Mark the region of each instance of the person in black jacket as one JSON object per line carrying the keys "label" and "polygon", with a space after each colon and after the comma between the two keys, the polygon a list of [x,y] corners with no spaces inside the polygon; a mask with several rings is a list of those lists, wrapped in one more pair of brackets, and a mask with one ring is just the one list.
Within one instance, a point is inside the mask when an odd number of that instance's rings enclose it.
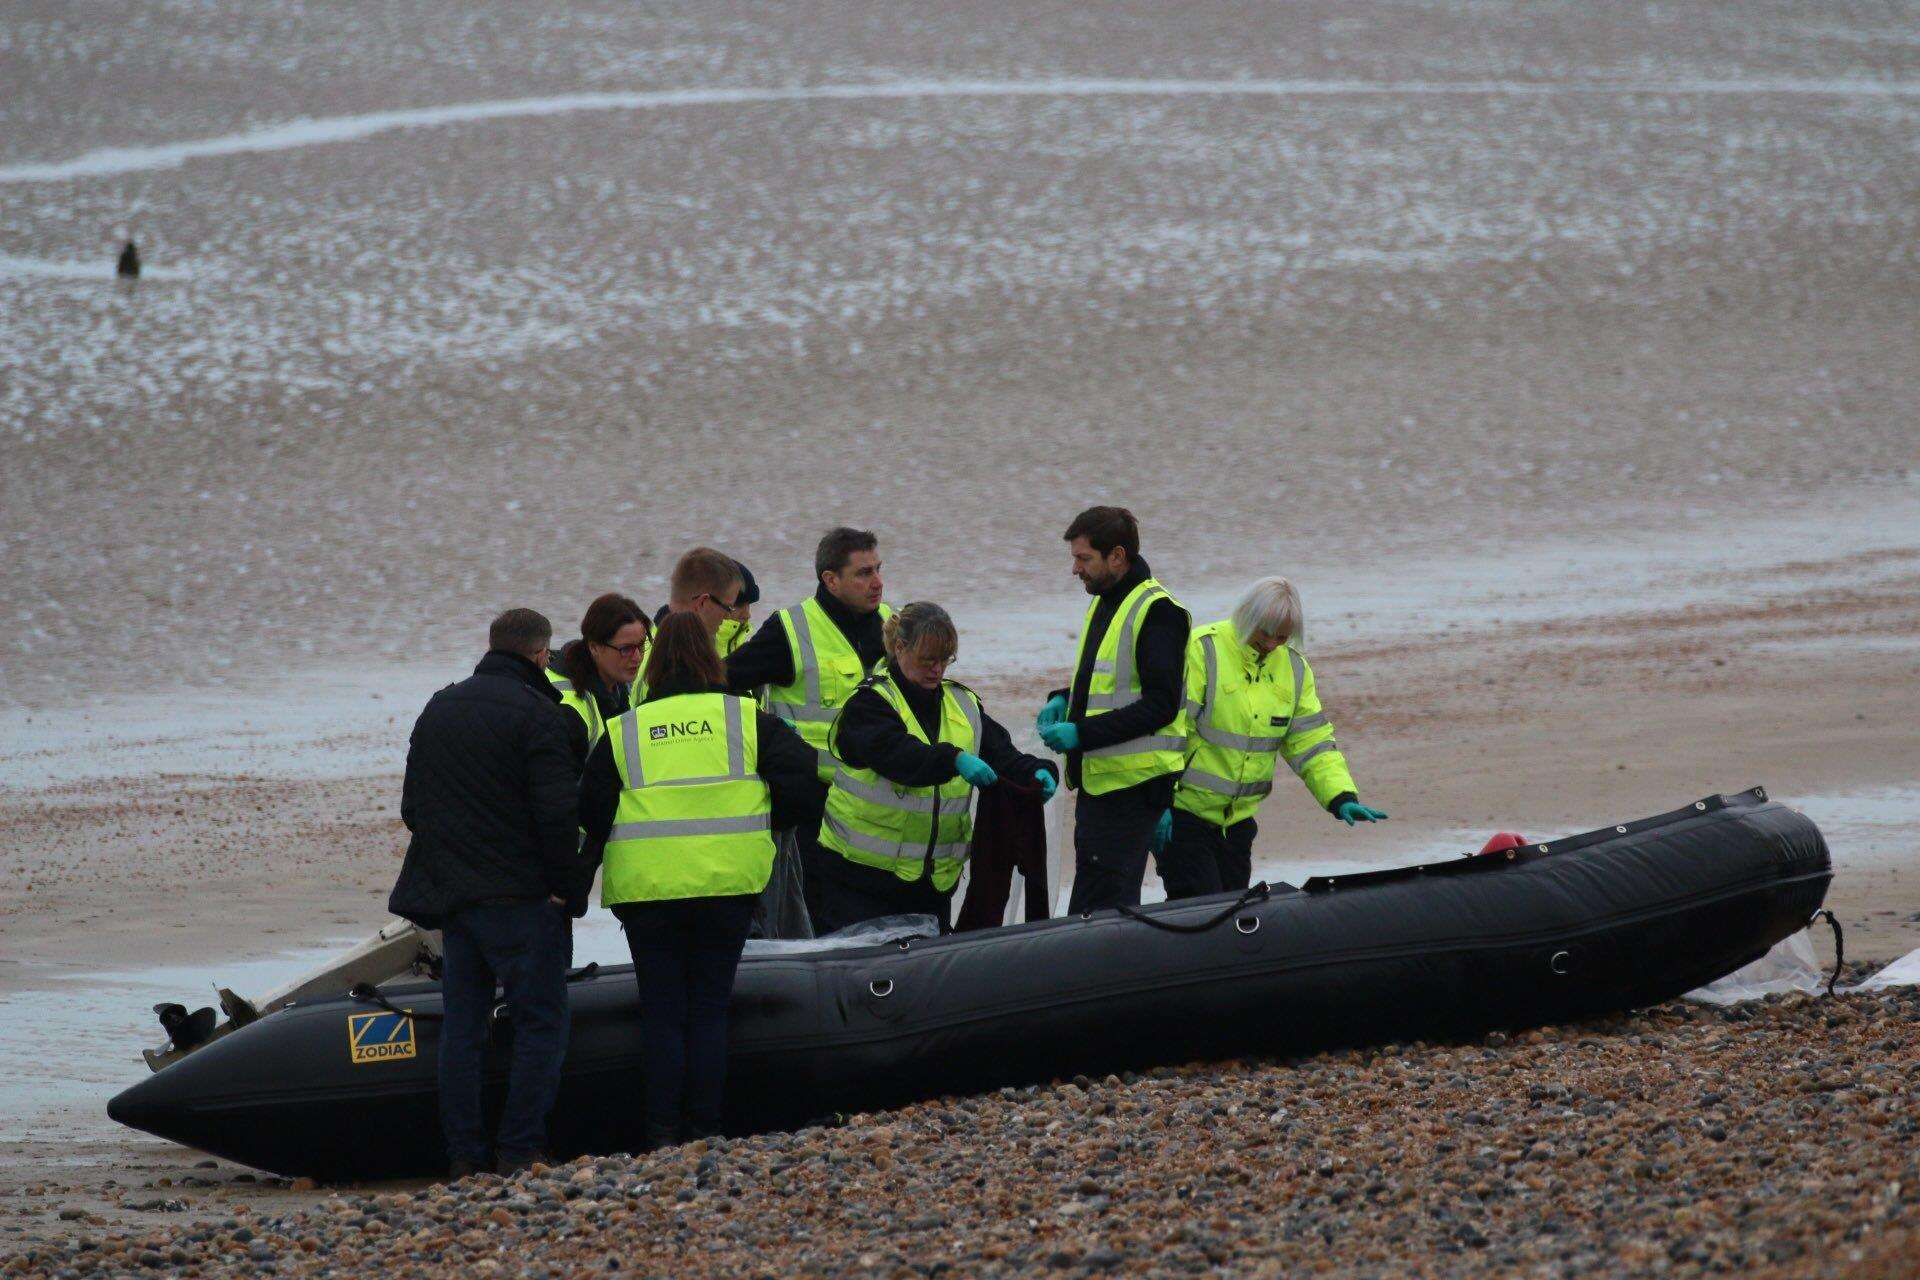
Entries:
{"label": "person in black jacket", "polygon": [[566,974],[571,961],[571,918],[583,914],[594,868],[580,858],[576,813],[576,773],[557,692],[545,677],[552,625],[533,609],[511,609],[492,621],[488,652],[469,678],[436,692],[412,729],[403,787],[402,818],[413,836],[388,904],[391,912],[442,933],[444,1014],[439,1063],[440,1109],[451,1171],[456,1178],[491,1166],[482,1118],[480,1078],[496,980],[504,987],[515,1031],[508,1094],[497,1132],[497,1168],[510,1170],[530,1164],[544,1149],[546,1119],[557,1093],[569,1025]]}
{"label": "person in black jacket", "polygon": [[[971,690],[943,678],[958,646],[957,630],[944,608],[920,601],[906,605],[884,623],[888,656],[883,670],[853,693],[835,721],[831,736],[837,760],[845,769],[870,770],[900,789],[932,789],[960,777],[973,786],[991,786],[1003,778],[1038,783],[1044,796],[1051,796],[1057,784],[1058,768],[1015,749],[1007,730],[981,708],[977,754],[942,733],[947,685],[956,684],[956,697],[975,697]],[[895,914],[932,914],[944,933],[950,928],[954,881],[939,885],[932,853],[918,862],[918,877],[906,880],[894,871],[856,861],[827,846],[823,835],[818,888],[808,895],[816,933],[823,935],[864,920]],[[875,683],[882,680],[900,695],[924,737],[916,736]]]}

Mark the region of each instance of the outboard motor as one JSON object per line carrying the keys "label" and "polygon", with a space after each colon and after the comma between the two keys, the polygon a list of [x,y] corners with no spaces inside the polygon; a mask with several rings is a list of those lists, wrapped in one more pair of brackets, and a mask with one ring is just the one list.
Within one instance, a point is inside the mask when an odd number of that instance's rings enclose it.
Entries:
{"label": "outboard motor", "polygon": [[161,1003],[152,1007],[174,1047],[182,1052],[189,1051],[204,1043],[210,1038],[217,1020],[215,1008],[205,1007],[189,1014],[183,1005],[176,1003]]}

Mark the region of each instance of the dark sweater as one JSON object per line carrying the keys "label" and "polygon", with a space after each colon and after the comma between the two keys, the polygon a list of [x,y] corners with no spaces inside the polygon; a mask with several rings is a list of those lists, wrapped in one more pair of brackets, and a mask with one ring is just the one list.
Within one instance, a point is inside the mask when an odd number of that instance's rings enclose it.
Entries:
{"label": "dark sweater", "polygon": [[[941,690],[922,688],[907,681],[891,659],[887,670],[930,742],[919,741],[905,727],[891,704],[873,688],[864,686],[849,698],[836,724],[835,737],[839,758],[853,768],[869,768],[899,786],[925,787],[938,785],[954,778],[959,747],[950,742],[937,741],[941,726]],[[1058,776],[1057,767],[1016,750],[1006,729],[986,714],[983,706],[980,757],[1000,774],[1030,783],[1036,770],[1044,768]]]}
{"label": "dark sweater", "polygon": [[[765,620],[750,639],[726,657],[727,684],[730,691],[744,694],[765,686],[787,686],[798,678],[785,627],[777,615]],[[821,585],[813,597],[854,648],[864,670],[871,670],[885,654],[880,611],[858,614],[850,610]]]}
{"label": "dark sweater", "polygon": [[[816,758],[814,751],[784,722],[764,712],[755,711],[758,739],[757,773],[769,786],[773,806],[771,825],[777,830],[793,827],[818,814]],[[587,837],[583,851],[589,866],[599,866],[622,788],[610,745],[611,730],[590,753],[579,791],[579,819]],[[719,688],[677,686],[670,683],[660,689],[649,689],[642,705],[680,694],[696,692],[725,692]]]}
{"label": "dark sweater", "polygon": [[[1153,574],[1145,559],[1135,558],[1127,573],[1098,596],[1071,690],[1055,690],[1051,696],[1068,696],[1068,719],[1079,728],[1080,749],[1067,754],[1068,785],[1078,788],[1081,780],[1081,753],[1152,734],[1173,719],[1182,701],[1186,651],[1191,621],[1184,609],[1165,597],[1148,606],[1135,634],[1136,667],[1142,688],[1139,700],[1098,716],[1085,716],[1093,658],[1126,595]],[[1171,777],[1141,785],[1164,786],[1171,795]]]}

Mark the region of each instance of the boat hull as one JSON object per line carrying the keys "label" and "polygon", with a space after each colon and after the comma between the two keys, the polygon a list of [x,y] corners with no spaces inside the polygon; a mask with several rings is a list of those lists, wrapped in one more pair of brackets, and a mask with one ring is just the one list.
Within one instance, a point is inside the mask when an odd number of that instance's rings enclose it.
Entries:
{"label": "boat hull", "polygon": [[[1150,923],[1115,911],[875,948],[745,958],[736,983],[730,1033],[728,1123],[736,1132],[794,1127],[828,1115],[1013,1084],[1191,1061],[1514,1029],[1659,1003],[1735,970],[1805,925],[1822,903],[1832,872],[1824,840],[1809,819],[1753,790],[1599,832],[1435,866],[1317,880],[1236,905],[1232,895],[1145,908]],[[293,1005],[206,1046],[115,1097],[108,1112],[122,1123],[265,1170],[335,1180],[427,1175],[444,1169],[435,1084],[440,989],[429,982],[383,989],[395,1013],[350,997]],[[571,1041],[549,1141],[559,1155],[633,1150],[640,1144],[642,1059],[632,970],[621,965],[575,981]],[[487,1105],[499,1106],[511,1027],[503,1022],[488,1053]]]}

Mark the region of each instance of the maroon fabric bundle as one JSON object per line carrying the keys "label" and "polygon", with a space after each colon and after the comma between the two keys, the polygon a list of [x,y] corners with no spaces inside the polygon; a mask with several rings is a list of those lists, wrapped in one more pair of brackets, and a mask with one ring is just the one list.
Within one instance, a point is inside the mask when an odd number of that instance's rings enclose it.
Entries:
{"label": "maroon fabric bundle", "polygon": [[1017,782],[1003,776],[998,783],[977,792],[968,888],[953,930],[959,932],[1002,925],[1014,870],[1021,872],[1025,883],[1025,920],[1031,921],[1049,918],[1052,906],[1047,900],[1047,844],[1042,793],[1037,784]]}

